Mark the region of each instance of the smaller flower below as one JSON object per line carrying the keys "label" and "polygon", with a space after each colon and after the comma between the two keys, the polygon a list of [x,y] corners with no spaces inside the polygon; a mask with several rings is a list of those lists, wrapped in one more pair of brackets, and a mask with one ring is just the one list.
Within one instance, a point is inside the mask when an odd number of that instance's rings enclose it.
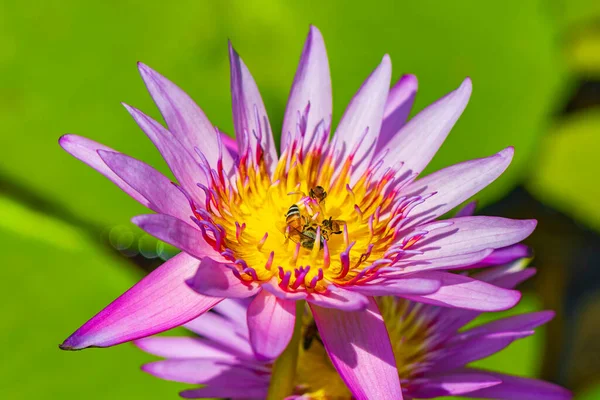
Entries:
{"label": "smaller flower below", "polygon": [[[387,295],[376,300],[391,339],[404,399],[433,398],[456,395],[479,398],[522,400],[536,399],[565,400],[571,398],[571,392],[561,387],[547,382],[468,367],[469,363],[489,356],[505,348],[515,340],[532,335],[535,328],[549,321],[555,315],[551,310],[522,314],[500,319],[463,330],[465,325],[474,320],[481,312],[427,305]],[[184,326],[202,337],[153,337],[137,340],[136,345],[147,352],[167,359],[143,365],[143,370],[162,379],[206,386],[181,392],[183,398],[200,398],[263,399],[267,396],[273,360],[259,360],[252,354],[247,323],[247,301],[225,300],[214,308],[217,313],[207,313]],[[336,346],[336,341],[344,340],[343,336],[324,342],[316,327],[315,321],[307,309],[304,319],[294,390],[286,399],[305,400],[347,399],[360,398],[338,374],[325,350],[325,346]],[[501,287],[512,288],[535,273],[534,269],[525,267],[525,261],[517,261],[507,265],[484,270],[475,277]]]}

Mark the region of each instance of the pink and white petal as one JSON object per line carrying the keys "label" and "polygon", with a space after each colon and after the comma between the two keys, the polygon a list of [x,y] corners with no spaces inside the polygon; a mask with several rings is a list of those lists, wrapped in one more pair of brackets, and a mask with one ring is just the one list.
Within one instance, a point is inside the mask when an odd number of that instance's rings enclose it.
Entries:
{"label": "pink and white petal", "polygon": [[502,383],[502,380],[494,376],[481,372],[476,372],[468,371],[459,371],[451,373],[427,376],[427,378],[419,379],[411,383],[410,394],[417,398],[434,398],[448,396],[456,396],[461,395],[478,390],[496,386]]}
{"label": "pink and white petal", "polygon": [[477,205],[477,201],[472,201],[468,203],[465,206],[458,210],[454,216],[456,218],[460,217],[473,216],[475,212]]}
{"label": "pink and white petal", "polygon": [[385,324],[374,299],[370,298],[367,310],[350,312],[327,308],[323,308],[309,303],[325,348],[334,366],[356,399],[361,400],[369,399],[392,400],[402,399],[402,392],[393,352]]}
{"label": "pink and white petal", "polygon": [[403,162],[405,172],[409,170],[415,173],[421,173],[428,164],[435,154],[466,107],[471,94],[472,88],[471,80],[467,77],[460,87],[426,108],[414,117],[398,131],[383,149],[391,149],[385,158],[383,168],[396,166]]}
{"label": "pink and white petal", "polygon": [[405,124],[407,120],[414,102],[418,86],[418,82],[416,76],[408,74],[402,76],[394,86],[389,91],[384,112],[382,125],[379,137],[377,141],[377,145],[376,152],[383,148],[389,141],[400,129]]}
{"label": "pink and white petal", "polygon": [[148,214],[137,216],[132,218],[132,222],[151,235],[174,246],[187,253],[199,259],[209,257],[219,262],[228,262],[209,244],[205,241],[200,230],[174,217],[163,214]]}
{"label": "pink and white petal", "polygon": [[[194,157],[198,157],[193,150],[197,146],[207,158],[213,168],[216,168],[219,155],[219,148],[216,130],[204,113],[190,97],[176,85],[163,76],[142,63],[138,63],[138,68],[147,88],[160,111],[170,131],[186,149],[191,152]],[[234,163],[228,152],[222,152],[223,167],[229,172]]]}
{"label": "pink and white petal", "polygon": [[476,280],[463,275],[437,271],[423,272],[419,275],[434,279],[438,279],[443,283],[438,291],[434,293],[426,295],[407,295],[401,296],[413,301],[440,306],[482,311],[499,311],[508,309],[517,304],[521,296],[520,292],[497,287],[488,283]]}
{"label": "pink and white petal", "polygon": [[180,253],[156,269],[101,311],[65,340],[60,347],[65,350],[76,350],[88,347],[106,347],[162,332],[183,324],[201,315],[223,299],[218,298],[202,296],[193,291],[185,284],[185,280],[193,275],[199,264],[198,260],[184,253]]}
{"label": "pink and white petal", "polygon": [[230,43],[229,48],[231,75],[231,86],[234,127],[240,153],[244,153],[249,147],[254,154],[257,146],[261,146],[269,172],[273,169],[278,158],[270,125],[265,107],[257,86],[250,72]]}
{"label": "pink and white petal", "polygon": [[149,363],[142,366],[142,370],[152,375],[165,380],[191,384],[223,384],[228,381],[230,386],[234,387],[239,386],[242,380],[249,386],[255,386],[266,381],[265,378],[238,362],[227,362],[224,360],[214,359],[170,359]]}
{"label": "pink and white petal", "polygon": [[187,359],[200,358],[207,358],[215,360],[225,360],[231,362],[239,360],[239,356],[234,352],[228,351],[226,348],[206,339],[195,337],[182,337],[156,336],[154,337],[149,337],[136,340],[134,344],[142,350],[153,355],[165,358]]}
{"label": "pink and white petal", "polygon": [[349,287],[346,289],[355,292],[368,296],[400,296],[410,294],[424,295],[433,293],[440,289],[441,283],[438,279],[422,278],[417,275],[406,277],[405,278],[385,279],[378,282],[369,283],[362,285],[357,285]]}
{"label": "pink and white petal", "polygon": [[169,166],[179,183],[194,200],[202,203],[205,197],[204,192],[201,191],[197,184],[207,182],[207,178],[191,154],[192,149],[186,149],[173,135],[157,122],[137,109],[127,105],[123,104],[139,126],[155,145]]}
{"label": "pink and white petal", "polygon": [[443,222],[449,225],[438,227],[439,221],[417,227],[414,230],[425,231],[435,228],[409,249],[422,251],[423,253],[406,259],[412,261],[433,259],[461,254],[478,252],[482,250],[505,247],[523,240],[533,232],[537,223],[535,220],[515,220],[498,217],[478,216],[447,219]]}
{"label": "pink and white petal", "polygon": [[451,256],[432,259],[418,260],[414,261],[410,258],[404,262],[401,259],[397,266],[401,267],[401,270],[397,272],[393,272],[387,275],[399,276],[408,274],[412,274],[416,272],[427,271],[441,269],[447,270],[454,269],[458,269],[475,268],[481,261],[486,259],[494,251],[491,249],[485,249],[477,252],[462,254]]}
{"label": "pink and white petal", "polygon": [[281,138],[281,153],[286,149],[289,133],[293,138],[296,134],[300,116],[304,115],[306,107],[310,105],[305,124],[306,130],[303,141],[303,148],[304,152],[308,151],[313,143],[318,125],[323,121],[330,123],[332,111],[332,95],[331,82],[328,59],[322,35],[316,27],[311,25],[302,53],[291,90],[285,113]]}
{"label": "pink and white petal", "polygon": [[[340,121],[334,136],[331,149],[336,155],[335,163],[343,163],[348,157],[353,156],[352,185],[367,168],[374,153],[377,139],[379,135],[384,111],[390,84],[391,72],[391,62],[389,56],[385,55],[379,65],[366,80],[351,101]],[[350,153],[356,149],[356,154]]]}
{"label": "pink and white petal", "polygon": [[327,289],[327,293],[309,293],[305,300],[314,305],[325,308],[333,308],[346,311],[354,311],[365,310],[369,303],[368,297],[360,293],[347,290],[347,289],[330,284]]}
{"label": "pink and white petal", "polygon": [[243,282],[235,276],[231,269],[216,261],[210,258],[206,257],[202,261],[194,277],[187,282],[190,287],[197,292],[203,295],[214,297],[237,298],[246,298],[257,294],[262,288],[254,282]]}
{"label": "pink and white petal", "polygon": [[503,382],[499,385],[471,392],[467,394],[463,394],[463,396],[475,398],[503,399],[510,400],[569,400],[573,398],[573,394],[568,390],[560,386],[547,382],[539,380],[486,371],[481,371],[474,369],[470,370],[477,371],[494,376]]}
{"label": "pink and white petal", "polygon": [[239,327],[245,327],[247,331],[247,324],[246,319],[247,311],[249,304],[248,300],[242,299],[226,299],[213,308],[213,310],[222,315],[230,321],[235,324]]}
{"label": "pink and white petal", "polygon": [[101,158],[111,170],[144,197],[150,201],[153,210],[159,213],[170,215],[179,219],[191,225],[194,222],[189,218],[193,215],[188,201],[183,193],[166,177],[147,164],[141,161],[120,153],[102,150],[98,150],[98,153]]}
{"label": "pink and white petal", "polygon": [[409,197],[436,193],[421,204],[417,205],[410,213],[409,217],[411,220],[404,227],[406,228],[431,221],[451,210],[477,193],[494,181],[504,172],[511,162],[514,152],[511,146],[490,157],[466,161],[440,170],[409,184],[402,192]]}
{"label": "pink and white petal", "polygon": [[[63,149],[73,156],[99,172],[113,182],[122,190],[134,199],[145,206],[155,211],[159,212],[151,202],[125,181],[111,170],[99,156],[98,151],[101,150],[115,152],[115,150],[86,138],[77,135],[67,134],[60,137],[59,144]],[[156,171],[156,175],[162,175]],[[159,180],[163,178],[154,177]]]}
{"label": "pink and white petal", "polygon": [[223,398],[234,400],[258,400],[267,399],[269,382],[267,382],[259,386],[253,387],[231,387],[225,384],[221,386],[214,386],[185,390],[179,393],[182,398],[189,399]]}
{"label": "pink and white petal", "polygon": [[247,320],[250,342],[258,361],[274,360],[283,352],[289,343],[293,334],[296,316],[295,311],[296,306],[294,301],[279,299],[268,292],[263,290],[252,301],[248,309]]}

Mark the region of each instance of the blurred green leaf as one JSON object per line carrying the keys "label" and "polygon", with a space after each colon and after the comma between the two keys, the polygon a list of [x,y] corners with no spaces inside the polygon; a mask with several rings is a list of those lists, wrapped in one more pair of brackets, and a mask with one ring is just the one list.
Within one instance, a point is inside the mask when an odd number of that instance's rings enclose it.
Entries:
{"label": "blurred green leaf", "polygon": [[539,199],[584,224],[600,230],[600,211],[597,200],[600,196],[600,186],[593,183],[598,181],[597,157],[600,146],[600,109],[593,109],[571,115],[557,124],[545,138],[538,153],[538,159],[533,170],[533,175],[527,185],[528,189]]}
{"label": "blurred green leaf", "polygon": [[262,0],[249,5],[244,2],[199,2],[188,0],[170,8],[162,2],[119,1],[99,2],[44,2],[32,8],[17,2],[3,2],[0,14],[0,118],[3,124],[2,147],[20,150],[3,153],[2,173],[47,197],[58,200],[80,216],[111,227],[144,210],[98,174],[65,154],[55,142],[62,133],[71,132],[90,137],[166,170],[157,152],[118,103],[123,100],[159,117],[137,73],[135,62],[141,59],[186,89],[201,105],[214,124],[232,133],[226,41],[230,37],[257,79],[275,127],[280,126],[286,99],[309,22],[318,25],[324,33],[330,55],[335,97],[334,120],[338,120],[351,97],[385,52],[389,52],[395,65],[394,77],[409,72],[417,74],[420,80],[417,110],[458,86],[465,75],[474,78],[474,93],[467,111],[432,164],[430,171],[459,161],[489,155],[511,144],[517,147],[515,162],[506,175],[482,195],[486,201],[506,191],[527,167],[537,137],[564,76],[555,43],[555,31],[538,1],[481,2],[474,0],[459,2],[398,2],[390,0],[350,8],[346,2],[278,2]]}

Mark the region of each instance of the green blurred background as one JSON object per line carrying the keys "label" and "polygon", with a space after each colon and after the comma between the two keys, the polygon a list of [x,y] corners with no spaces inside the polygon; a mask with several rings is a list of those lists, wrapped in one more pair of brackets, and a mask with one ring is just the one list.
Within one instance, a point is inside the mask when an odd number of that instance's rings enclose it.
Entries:
{"label": "green blurred background", "polygon": [[19,2],[1,0],[0,9],[0,235],[3,258],[2,325],[3,362],[0,368],[0,398],[176,399],[180,384],[160,381],[142,373],[137,366],[151,358],[128,344],[109,349],[67,353],[56,347],[71,331],[174,252],[135,229],[128,219],[146,211],[100,175],[63,152],[56,143],[59,136],[68,132],[86,136],[146,161],[168,174],[165,163],[120,105],[121,100],[159,117],[136,71],[136,60],[145,62],[184,88],[201,106],[215,125],[232,133],[226,41],[230,38],[257,80],[274,127],[280,127],[288,93],[309,23],[317,25],[324,35],[330,59],[334,93],[334,121],[339,120],[345,105],[385,52],[391,54],[395,78],[412,72],[420,79],[415,111],[456,87],[466,75],[473,78],[474,92],[467,110],[432,163],[430,170],[495,152],[509,145],[516,146],[516,157],[507,174],[479,195],[481,213],[540,219],[539,227],[528,242],[535,247],[539,275],[525,286],[526,295],[518,310],[556,309],[559,316],[537,334],[482,362],[486,367],[550,380],[574,389],[578,399],[600,399],[600,268],[599,264],[600,198],[598,155],[600,148],[600,2],[587,0],[505,1],[501,2],[459,1],[280,2],[276,1],[181,1],[174,4],[155,1],[59,1]]}

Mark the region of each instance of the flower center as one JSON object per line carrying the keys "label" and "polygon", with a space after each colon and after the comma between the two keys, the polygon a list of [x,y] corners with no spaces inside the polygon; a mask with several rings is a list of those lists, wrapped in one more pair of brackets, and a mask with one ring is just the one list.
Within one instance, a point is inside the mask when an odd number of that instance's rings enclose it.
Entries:
{"label": "flower center", "polygon": [[391,264],[419,239],[418,235],[395,243],[403,218],[415,204],[424,200],[419,196],[398,200],[398,192],[404,181],[394,179],[396,171],[389,169],[379,174],[378,167],[382,163],[373,163],[358,177],[353,174],[355,150],[344,160],[339,160],[336,154],[324,150],[324,144],[316,145],[304,154],[300,140],[292,143],[280,158],[271,177],[267,170],[267,165],[259,146],[253,152],[248,149],[243,153],[234,171],[227,177],[220,165],[217,171],[204,167],[209,183],[208,187],[201,185],[206,194],[205,209],[201,210],[194,206],[194,213],[207,241],[233,264],[229,266],[241,280],[264,282],[275,279],[280,287],[290,290],[298,289],[321,292],[332,282],[338,285],[361,283],[373,279],[381,268]]}

